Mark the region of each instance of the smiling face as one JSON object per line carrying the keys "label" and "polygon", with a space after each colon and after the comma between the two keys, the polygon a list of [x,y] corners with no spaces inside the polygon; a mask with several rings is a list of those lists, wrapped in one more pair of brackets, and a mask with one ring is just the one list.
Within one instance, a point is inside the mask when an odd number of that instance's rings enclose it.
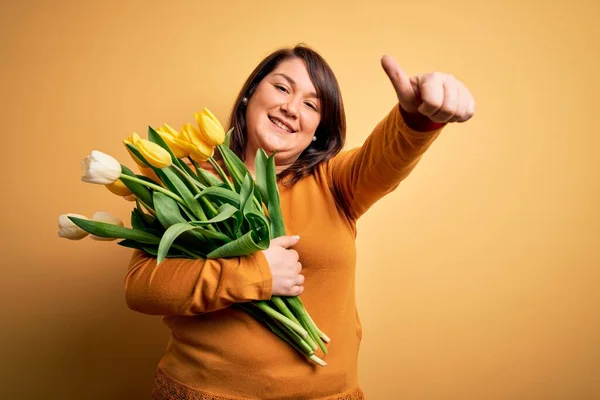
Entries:
{"label": "smiling face", "polygon": [[321,106],[305,64],[301,59],[292,58],[283,61],[260,82],[255,91],[248,101],[246,112],[246,131],[247,135],[246,154],[246,160],[253,160],[258,148],[263,148],[269,155],[276,150],[278,151],[275,159],[277,166],[284,166],[291,165],[312,142],[313,137],[321,120]]}

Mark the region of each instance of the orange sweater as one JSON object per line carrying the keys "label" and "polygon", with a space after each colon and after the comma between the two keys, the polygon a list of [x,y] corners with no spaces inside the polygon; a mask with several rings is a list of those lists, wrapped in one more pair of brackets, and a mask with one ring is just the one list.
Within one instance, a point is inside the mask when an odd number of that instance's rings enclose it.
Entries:
{"label": "orange sweater", "polygon": [[393,190],[413,169],[424,152],[440,133],[441,127],[429,132],[418,132],[407,127],[397,104],[379,124],[361,147],[343,152],[317,168],[315,176],[306,177],[289,189],[280,185],[281,204],[287,235],[300,234],[300,242],[294,247],[299,253],[305,279],[305,289],[301,298],[316,323],[332,340],[328,347],[328,355],[316,354],[329,364],[324,368],[313,364],[260,323],[242,311],[229,306],[233,303],[270,299],[272,279],[268,264],[262,252],[248,256],[225,259],[198,260],[169,258],[156,269],[156,259],[138,250],[134,251],[125,283],[127,305],[133,310],[152,315],[164,315],[164,322],[172,332],[165,354],[158,366],[154,395],[156,399],[338,399],[363,399],[357,372],[357,361],[362,330],[355,303],[356,221],[376,201]]}

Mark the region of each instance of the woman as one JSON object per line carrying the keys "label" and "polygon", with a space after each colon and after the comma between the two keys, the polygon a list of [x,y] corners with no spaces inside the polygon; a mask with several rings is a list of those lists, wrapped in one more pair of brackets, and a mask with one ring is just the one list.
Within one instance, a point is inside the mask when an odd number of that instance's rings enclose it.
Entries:
{"label": "woman", "polygon": [[[288,236],[273,239],[268,249],[249,256],[210,260],[168,259],[155,270],[156,259],[135,250],[126,279],[126,300],[131,309],[147,314],[162,315],[172,334],[165,354],[159,364],[153,396],[157,399],[364,399],[357,376],[357,359],[362,333],[355,302],[355,240],[357,219],[380,198],[394,189],[409,174],[447,122],[464,122],[474,114],[474,101],[465,86],[450,75],[437,73],[408,78],[391,57],[384,57],[381,62],[398,96],[398,102],[376,127],[361,147],[341,152],[345,139],[345,117],[338,83],[327,63],[315,51],[303,46],[275,51],[259,64],[245,83],[233,107],[230,124],[234,129],[230,146],[253,172],[255,151],[261,147],[269,154],[275,151],[282,211]],[[299,294],[318,326],[332,338],[327,355],[319,355],[328,364],[324,369],[309,362],[300,354],[254,319],[230,304],[269,299],[272,295],[291,296]]]}

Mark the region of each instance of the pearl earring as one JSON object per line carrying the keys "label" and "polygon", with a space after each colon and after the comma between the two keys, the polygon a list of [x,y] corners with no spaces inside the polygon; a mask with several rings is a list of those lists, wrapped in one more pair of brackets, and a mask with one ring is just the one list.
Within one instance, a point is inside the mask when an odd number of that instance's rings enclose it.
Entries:
{"label": "pearl earring", "polygon": [[247,105],[248,101],[248,98],[247,97],[243,97],[242,99],[242,103],[243,105]]}
{"label": "pearl earring", "polygon": [[316,135],[312,137],[312,141],[315,142],[317,139]]}

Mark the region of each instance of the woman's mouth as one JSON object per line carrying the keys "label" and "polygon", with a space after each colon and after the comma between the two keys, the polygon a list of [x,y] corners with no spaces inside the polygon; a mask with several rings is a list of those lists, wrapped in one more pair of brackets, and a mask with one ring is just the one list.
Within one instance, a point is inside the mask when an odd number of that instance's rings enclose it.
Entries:
{"label": "woman's mouth", "polygon": [[278,119],[273,117],[269,117],[271,116],[268,117],[271,122],[278,130],[288,133],[295,133],[295,131],[292,131],[288,126]]}

